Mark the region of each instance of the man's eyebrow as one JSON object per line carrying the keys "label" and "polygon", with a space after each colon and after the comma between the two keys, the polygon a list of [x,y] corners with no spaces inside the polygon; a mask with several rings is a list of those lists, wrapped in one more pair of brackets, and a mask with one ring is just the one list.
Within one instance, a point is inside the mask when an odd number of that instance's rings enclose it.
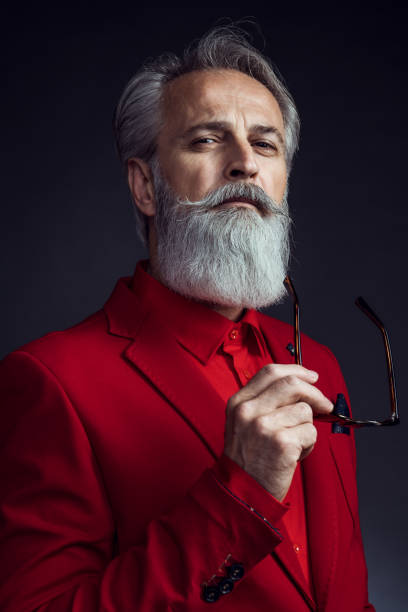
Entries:
{"label": "man's eyebrow", "polygon": [[221,121],[210,121],[206,122],[201,122],[194,125],[189,128],[184,132],[182,136],[185,137],[191,136],[195,132],[201,130],[227,131],[231,127],[229,123]]}
{"label": "man's eyebrow", "polygon": [[279,129],[273,126],[267,125],[258,124],[256,125],[251,126],[250,131],[252,132],[259,133],[264,135],[271,134],[275,134],[282,145],[285,146],[285,141],[283,136]]}
{"label": "man's eyebrow", "polygon": [[[208,122],[201,122],[194,125],[187,129],[182,135],[183,138],[187,138],[196,132],[202,130],[227,131],[232,128],[230,123],[221,121],[210,121]],[[271,125],[255,124],[250,127],[249,132],[265,135],[270,134],[275,134],[282,145],[285,146],[285,140],[279,129]]]}

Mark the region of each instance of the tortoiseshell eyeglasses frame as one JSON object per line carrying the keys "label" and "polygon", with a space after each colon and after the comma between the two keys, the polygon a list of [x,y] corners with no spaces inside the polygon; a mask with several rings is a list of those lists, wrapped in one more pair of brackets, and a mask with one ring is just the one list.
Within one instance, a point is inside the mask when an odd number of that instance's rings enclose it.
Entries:
{"label": "tortoiseshell eyeglasses frame", "polygon": [[[315,420],[336,423],[349,427],[360,428],[360,427],[397,425],[400,421],[399,417],[393,365],[390,344],[387,332],[384,325],[378,316],[374,312],[364,299],[361,296],[356,299],[355,303],[360,310],[374,323],[381,332],[385,348],[389,387],[390,407],[390,417],[380,420],[357,420],[341,414],[336,414],[334,410],[330,415],[316,415]],[[285,280],[285,284],[288,288],[293,300],[294,334],[294,355],[296,364],[302,365],[299,301],[292,281],[288,275]]]}

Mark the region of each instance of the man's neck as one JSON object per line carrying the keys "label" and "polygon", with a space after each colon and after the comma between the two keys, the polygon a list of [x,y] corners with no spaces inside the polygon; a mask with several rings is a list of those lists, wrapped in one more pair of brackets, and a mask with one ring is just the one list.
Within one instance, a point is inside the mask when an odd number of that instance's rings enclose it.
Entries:
{"label": "man's neck", "polygon": [[241,307],[235,307],[225,306],[216,304],[212,304],[204,303],[218,313],[232,321],[239,321],[242,317],[244,315],[245,309]]}

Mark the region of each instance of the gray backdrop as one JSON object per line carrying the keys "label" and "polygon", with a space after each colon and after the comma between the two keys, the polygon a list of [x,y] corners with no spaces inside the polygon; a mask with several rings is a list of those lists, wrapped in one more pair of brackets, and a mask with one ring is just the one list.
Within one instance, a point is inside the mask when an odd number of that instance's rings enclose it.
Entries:
{"label": "gray backdrop", "polygon": [[[290,201],[295,221],[292,272],[303,307],[303,330],[335,350],[349,386],[355,413],[378,416],[388,409],[384,356],[380,336],[353,305],[354,296],[362,294],[386,321],[392,341],[402,416],[400,428],[357,431],[361,520],[367,557],[371,600],[379,611],[403,611],[407,605],[407,477],[405,341],[406,259],[402,250],[408,234],[405,194],[407,132],[406,121],[407,78],[404,16],[391,1],[385,9],[372,3],[326,7],[311,4],[299,11],[294,5],[250,7],[266,38],[265,50],[276,62],[296,100],[302,117],[301,147],[291,180]],[[47,9],[18,4],[2,17],[2,148],[1,301],[2,318],[0,356],[43,333],[69,326],[99,308],[109,295],[117,278],[132,273],[136,261],[144,254],[135,237],[130,201],[119,164],[116,159],[111,132],[111,116],[122,87],[146,56],[169,50],[180,51],[186,42],[204,32],[220,17],[238,18],[248,13],[247,6],[219,2],[217,10],[195,4],[189,9],[118,5],[106,13],[100,7]],[[286,320],[291,316],[288,303],[270,311]],[[253,27],[255,42],[262,45],[262,39]]]}

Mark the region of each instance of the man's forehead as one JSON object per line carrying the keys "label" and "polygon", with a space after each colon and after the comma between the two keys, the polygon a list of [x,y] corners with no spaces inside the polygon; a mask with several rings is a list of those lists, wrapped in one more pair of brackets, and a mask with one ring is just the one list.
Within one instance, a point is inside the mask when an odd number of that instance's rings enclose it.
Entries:
{"label": "man's forehead", "polygon": [[256,119],[256,115],[262,115],[283,131],[283,121],[279,105],[271,92],[260,82],[246,74],[235,70],[212,70],[190,72],[175,79],[166,86],[163,98],[163,112],[166,125],[169,121],[174,127],[189,128],[191,123],[197,123],[197,119],[204,120],[210,120],[233,109],[238,109]]}

